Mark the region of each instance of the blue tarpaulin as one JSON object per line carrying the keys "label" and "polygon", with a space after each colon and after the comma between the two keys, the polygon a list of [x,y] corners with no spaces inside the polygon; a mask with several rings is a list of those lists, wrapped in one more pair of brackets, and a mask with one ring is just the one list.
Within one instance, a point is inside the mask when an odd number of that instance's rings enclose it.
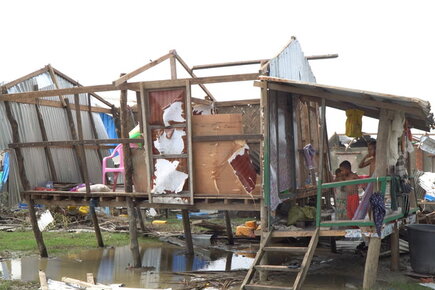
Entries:
{"label": "blue tarpaulin", "polygon": [[9,174],[9,154],[10,153],[6,152],[3,159],[3,170],[0,174],[0,192],[2,192],[4,184],[7,182]]}
{"label": "blue tarpaulin", "polygon": [[[104,125],[109,138],[111,139],[115,139],[119,138],[117,134],[116,129],[115,123],[113,117],[109,115],[104,113],[100,113],[100,116],[102,121]],[[109,152],[112,153],[114,149],[110,149]],[[113,144],[116,145],[118,144]]]}

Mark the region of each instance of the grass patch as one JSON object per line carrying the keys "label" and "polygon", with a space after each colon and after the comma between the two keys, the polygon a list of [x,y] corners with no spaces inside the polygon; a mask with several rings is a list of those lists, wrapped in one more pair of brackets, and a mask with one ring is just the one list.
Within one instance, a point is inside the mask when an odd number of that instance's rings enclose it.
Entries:
{"label": "grass patch", "polygon": [[18,280],[4,280],[0,279],[0,290],[22,290],[27,289],[25,290],[35,289],[39,289],[39,283],[37,282],[25,282]]}
{"label": "grass patch", "polygon": [[[50,255],[74,253],[78,251],[97,247],[96,237],[94,233],[79,233],[57,232],[44,232],[43,235],[45,244]],[[21,252],[25,254],[39,253],[36,242],[32,231],[23,231],[21,232],[0,233],[0,250],[11,252]],[[104,242],[106,246],[123,246],[128,245],[130,241],[127,233],[111,233],[103,232],[102,234]],[[139,243],[159,243],[158,239],[139,237]],[[0,256],[2,256],[2,252],[0,252]],[[8,256],[4,252],[3,255]]]}
{"label": "grass patch", "polygon": [[415,281],[417,282],[390,282],[388,286],[382,286],[384,287],[375,288],[378,290],[425,290],[429,289],[429,288],[422,286],[418,284],[419,282]]}

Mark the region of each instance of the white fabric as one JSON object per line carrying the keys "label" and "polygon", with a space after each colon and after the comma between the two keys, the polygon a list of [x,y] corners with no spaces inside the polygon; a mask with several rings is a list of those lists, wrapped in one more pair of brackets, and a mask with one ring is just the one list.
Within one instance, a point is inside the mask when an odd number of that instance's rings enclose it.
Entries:
{"label": "white fabric", "polygon": [[392,116],[390,116],[392,121],[390,130],[389,134],[388,143],[390,147],[389,149],[387,159],[388,157],[388,164],[389,166],[393,166],[396,164],[399,157],[398,144],[398,138],[402,137],[403,131],[403,127],[405,120],[405,116],[403,112],[394,112]]}

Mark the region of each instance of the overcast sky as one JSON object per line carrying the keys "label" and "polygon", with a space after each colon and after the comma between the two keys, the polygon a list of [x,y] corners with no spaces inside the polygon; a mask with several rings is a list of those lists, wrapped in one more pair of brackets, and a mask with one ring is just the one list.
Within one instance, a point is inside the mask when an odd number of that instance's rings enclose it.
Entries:
{"label": "overcast sky", "polygon": [[[435,66],[435,22],[433,1],[202,1],[79,1],[13,1],[1,2],[0,28],[1,32],[0,81],[8,82],[44,66],[48,63],[85,85],[109,84],[123,72],[128,72],[174,49],[190,65],[274,57],[293,35],[299,40],[305,55],[336,53],[340,55],[337,59],[309,61],[318,83],[401,95],[429,100],[435,105],[434,90],[432,86]],[[224,100],[259,97],[259,90],[253,87],[250,81],[231,87],[210,86],[210,90],[218,100]],[[345,112],[329,112],[328,119],[329,133],[344,131]],[[166,79],[169,75],[169,63],[162,63],[159,68],[151,70],[139,79]],[[242,69],[198,71],[198,75],[216,75],[229,73],[254,72],[259,69],[256,65]],[[376,131],[376,123],[365,120],[363,130],[370,132]],[[187,76],[179,70],[179,77]]]}

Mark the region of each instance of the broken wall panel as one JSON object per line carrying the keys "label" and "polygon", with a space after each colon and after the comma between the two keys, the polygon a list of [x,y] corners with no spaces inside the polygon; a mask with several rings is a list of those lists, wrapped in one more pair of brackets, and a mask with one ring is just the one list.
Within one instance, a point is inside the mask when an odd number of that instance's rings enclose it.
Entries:
{"label": "broken wall panel", "polygon": [[290,93],[269,90],[268,100],[269,118],[269,147],[270,169],[270,198],[272,211],[276,208],[281,201],[280,195],[285,194],[286,198],[294,196],[297,188],[296,181],[295,158],[297,154],[297,148],[296,144],[297,140],[294,139],[294,127],[293,102]]}
{"label": "broken wall panel", "polygon": [[154,154],[181,154],[187,152],[186,139],[187,135],[185,130],[181,128],[161,129],[152,130],[152,138],[153,142],[152,147]]}
{"label": "broken wall panel", "polygon": [[[239,105],[227,106],[218,106],[217,110],[219,114],[240,114],[242,117],[242,127],[244,134],[261,134],[260,125],[260,115],[261,117],[260,108],[260,104],[237,104]],[[250,156],[253,163],[257,170],[257,172],[261,174],[262,170],[262,166],[260,166],[260,162],[259,158],[260,154],[260,142],[256,141],[252,141],[248,143],[250,150]]]}
{"label": "broken wall panel", "polygon": [[[185,102],[184,102],[186,94],[184,89],[179,89],[173,90],[156,90],[148,92],[149,106],[149,125],[157,125],[168,126],[169,124],[167,123],[185,122]],[[181,115],[176,113],[180,113],[181,110]]]}
{"label": "broken wall panel", "polygon": [[[238,151],[246,146],[246,142],[242,140],[238,141],[200,142],[193,142],[193,155],[195,183],[195,194],[226,195],[245,195],[248,193],[243,185],[228,160]],[[243,134],[242,123],[242,116],[239,114],[218,114],[216,115],[198,115],[192,117],[192,130],[193,136],[226,135],[236,135]],[[260,194],[259,176],[257,174],[255,187],[250,194]]]}
{"label": "broken wall panel", "polygon": [[257,174],[254,166],[251,161],[249,154],[249,146],[245,145],[234,153],[229,159],[228,161],[233,169],[239,180],[245,189],[248,193],[252,193],[256,186],[257,178]]}

